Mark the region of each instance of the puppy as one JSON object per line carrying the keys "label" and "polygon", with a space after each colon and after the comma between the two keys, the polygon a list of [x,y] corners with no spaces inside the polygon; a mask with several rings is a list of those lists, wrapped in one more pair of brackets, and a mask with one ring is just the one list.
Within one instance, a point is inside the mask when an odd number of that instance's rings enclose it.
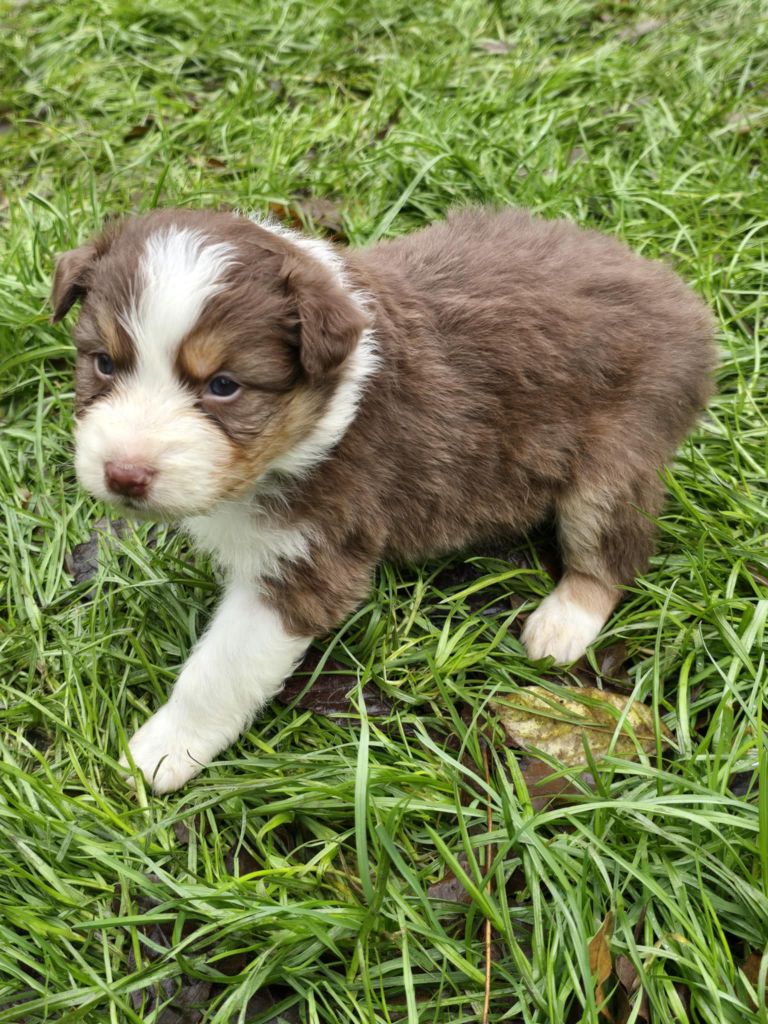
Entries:
{"label": "puppy", "polygon": [[225,597],[182,671],[168,701],[130,741],[130,758],[158,793],[176,790],[239,736],[300,660],[312,639],[334,629],[365,598],[380,559],[413,560],[457,550],[501,534],[520,534],[550,516],[556,523],[564,566],[563,578],[527,620],[522,638],[530,658],[571,663],[594,641],[628,584],[646,568],[663,495],[660,473],[708,400],[715,356],[711,315],[701,301],[665,266],[643,260],[614,240],[563,221],[545,222],[518,210],[470,209],[407,237],[347,251],[272,224],[227,213],[168,209],[129,219],[58,259],[53,286],[54,323],[81,299],[77,325],[76,468],[79,481],[96,497],[125,509],[179,521],[198,547],[212,555],[226,577]]}

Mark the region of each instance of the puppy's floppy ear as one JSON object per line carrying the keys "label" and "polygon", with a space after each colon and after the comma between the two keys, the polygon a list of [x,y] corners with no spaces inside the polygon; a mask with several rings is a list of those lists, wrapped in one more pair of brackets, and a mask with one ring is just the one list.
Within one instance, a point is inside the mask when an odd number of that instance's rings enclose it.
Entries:
{"label": "puppy's floppy ear", "polygon": [[370,324],[367,315],[336,281],[326,268],[303,256],[289,255],[283,262],[282,273],[286,288],[295,301],[299,322],[299,355],[301,364],[309,378],[318,378],[342,364],[353,350],[362,332]]}
{"label": "puppy's floppy ear", "polygon": [[90,242],[76,249],[63,253],[57,258],[50,301],[53,309],[52,322],[56,323],[60,321],[76,301],[82,297],[87,290],[89,275],[97,254],[96,246]]}

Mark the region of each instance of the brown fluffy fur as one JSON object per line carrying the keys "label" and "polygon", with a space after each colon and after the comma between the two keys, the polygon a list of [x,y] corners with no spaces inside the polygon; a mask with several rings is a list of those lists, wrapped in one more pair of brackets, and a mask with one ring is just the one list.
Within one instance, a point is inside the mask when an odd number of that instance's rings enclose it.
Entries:
{"label": "brown fluffy fur", "polygon": [[352,426],[331,458],[291,491],[291,516],[320,525],[320,536],[309,562],[288,566],[270,590],[285,617],[300,634],[326,632],[355,607],[368,591],[373,566],[381,558],[413,559],[467,547],[493,536],[523,533],[552,514],[556,518],[565,568],[614,584],[627,584],[646,568],[652,548],[652,517],[661,509],[663,490],[659,474],[709,399],[714,353],[711,316],[702,302],[665,266],[640,259],[618,242],[563,222],[543,222],[518,211],[493,212],[472,210],[408,237],[348,254],[347,264],[355,281],[374,298],[374,324],[383,362]]}

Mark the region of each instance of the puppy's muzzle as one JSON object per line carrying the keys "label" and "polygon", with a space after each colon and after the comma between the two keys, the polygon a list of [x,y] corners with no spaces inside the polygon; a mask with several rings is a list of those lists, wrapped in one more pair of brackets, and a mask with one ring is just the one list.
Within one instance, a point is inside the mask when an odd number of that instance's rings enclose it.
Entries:
{"label": "puppy's muzzle", "polygon": [[133,463],[107,462],[105,466],[105,481],[109,490],[113,493],[121,496],[139,498],[145,497],[151,481],[155,473],[153,469],[145,465]]}

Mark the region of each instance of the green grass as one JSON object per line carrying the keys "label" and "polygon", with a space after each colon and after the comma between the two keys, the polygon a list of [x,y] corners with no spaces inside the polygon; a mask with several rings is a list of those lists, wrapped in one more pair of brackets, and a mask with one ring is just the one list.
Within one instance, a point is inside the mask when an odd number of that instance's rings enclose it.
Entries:
{"label": "green grass", "polygon": [[[616,916],[610,949],[640,969],[653,1022],[768,1022],[762,976],[739,968],[768,941],[768,751],[764,724],[768,604],[766,271],[768,103],[766,8],[759,0],[627,3],[611,0],[291,2],[73,0],[3,4],[0,32],[0,386],[3,390],[0,491],[5,513],[0,559],[0,1022],[253,1022],[460,1024],[481,1019],[485,966],[484,923],[491,920],[494,950],[491,1022],[598,1022],[587,947],[609,910]],[[634,763],[610,758],[567,804],[534,811],[517,757],[496,738],[486,787],[479,733],[489,729],[487,703],[541,677],[521,654],[508,592],[534,601],[552,585],[540,563],[479,557],[459,579],[436,566],[382,568],[370,601],[329,643],[359,702],[358,679],[389,697],[392,713],[341,721],[276,703],[219,763],[179,794],[162,799],[127,791],[115,764],[126,737],[161,701],[216,598],[212,572],[170,531],[138,526],[101,545],[97,578],[74,586],[67,556],[105,512],[76,487],[72,466],[72,354],[66,329],[48,325],[46,299],[53,254],[82,240],[109,215],[161,204],[228,205],[259,210],[309,195],[337,200],[352,243],[411,230],[470,200],[518,204],[617,233],[643,254],[669,259],[717,311],[722,355],[718,398],[672,469],[658,555],[599,643],[627,645],[630,687],[674,732],[678,749]],[[449,905],[427,891],[453,866],[464,879],[467,901]],[[638,996],[628,1020],[647,1020]],[[200,1014],[171,1003],[197,998]],[[563,671],[554,685],[578,684]],[[643,36],[633,25],[657,20]]]}

